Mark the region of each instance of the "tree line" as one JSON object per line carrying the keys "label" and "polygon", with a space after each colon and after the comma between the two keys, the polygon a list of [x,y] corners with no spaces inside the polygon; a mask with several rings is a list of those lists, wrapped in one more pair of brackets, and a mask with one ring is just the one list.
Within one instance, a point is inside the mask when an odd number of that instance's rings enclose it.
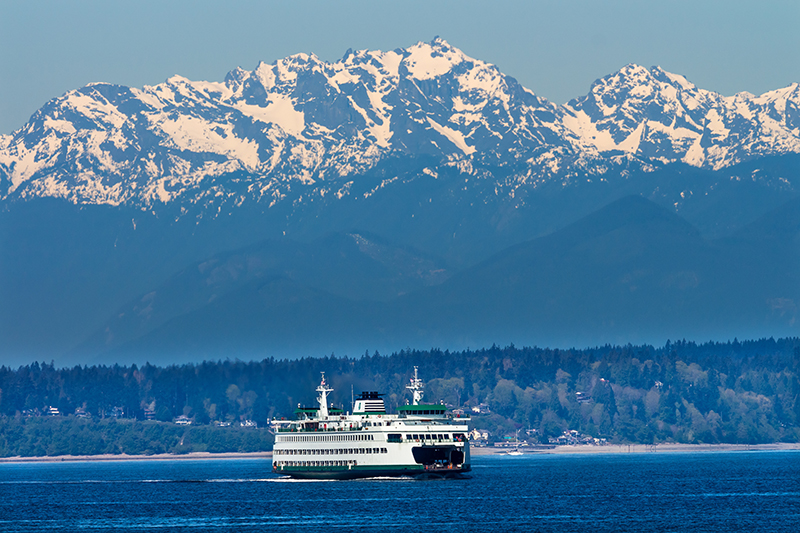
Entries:
{"label": "tree line", "polygon": [[[351,392],[373,390],[382,392],[390,410],[411,399],[406,387],[415,365],[426,382],[426,399],[466,410],[482,405],[482,413],[473,417],[473,426],[489,430],[496,438],[529,427],[543,442],[570,429],[615,442],[755,443],[800,440],[800,338],[722,342],[667,342],[662,348],[646,345],[606,346],[567,350],[512,346],[459,351],[406,349],[387,355],[366,353],[358,358],[335,356],[289,360],[271,358],[252,362],[229,360],[170,366],[104,365],[57,368],[53,364],[35,363],[17,368],[0,367],[0,417],[4,418],[1,434],[6,441],[36,423],[34,414],[51,406],[68,415],[83,410],[92,418],[80,421],[82,431],[110,431],[109,414],[116,408],[142,427],[159,422],[143,421],[148,410],[166,429],[146,443],[162,441],[162,447],[141,448],[170,450],[176,434],[188,431],[169,422],[182,414],[193,421],[192,432],[205,428],[224,431],[245,420],[254,420],[262,429],[272,417],[292,417],[297,405],[315,405],[315,389],[323,370],[335,391],[330,398],[346,411],[351,410]],[[228,428],[211,425],[231,422]],[[10,427],[23,427],[12,434]]]}
{"label": "tree line", "polygon": [[126,454],[130,455],[183,454],[194,452],[228,453],[233,452],[257,452],[271,449],[273,438],[266,429],[206,426],[179,426],[169,423],[109,418],[97,420],[89,420],[72,417],[0,417],[0,457],[11,457],[15,456],[32,457],[70,455]]}

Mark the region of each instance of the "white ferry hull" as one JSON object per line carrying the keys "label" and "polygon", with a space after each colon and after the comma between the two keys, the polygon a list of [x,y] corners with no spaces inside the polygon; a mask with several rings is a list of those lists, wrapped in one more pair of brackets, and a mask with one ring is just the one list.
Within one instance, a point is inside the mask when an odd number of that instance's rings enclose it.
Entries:
{"label": "white ferry hull", "polygon": [[342,466],[274,467],[273,471],[277,474],[285,475],[298,479],[343,480],[383,477],[452,478],[461,477],[472,469],[468,464],[457,468],[429,468],[422,465],[364,465],[350,467]]}

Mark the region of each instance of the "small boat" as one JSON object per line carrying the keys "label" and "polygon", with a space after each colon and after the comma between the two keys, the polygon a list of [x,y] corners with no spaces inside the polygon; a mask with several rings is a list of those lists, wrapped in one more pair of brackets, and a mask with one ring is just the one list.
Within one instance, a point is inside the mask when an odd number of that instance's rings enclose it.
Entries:
{"label": "small boat", "polygon": [[507,450],[504,455],[517,456],[523,455],[523,453],[519,448],[519,444],[518,440],[519,430],[517,430],[515,440],[515,446],[513,450]]}

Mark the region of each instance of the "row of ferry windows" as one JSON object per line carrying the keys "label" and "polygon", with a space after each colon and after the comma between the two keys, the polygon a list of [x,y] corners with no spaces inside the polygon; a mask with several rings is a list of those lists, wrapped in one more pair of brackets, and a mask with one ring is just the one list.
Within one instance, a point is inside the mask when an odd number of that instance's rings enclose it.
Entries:
{"label": "row of ferry windows", "polygon": [[324,442],[355,441],[374,440],[374,435],[368,434],[334,434],[332,435],[282,435],[282,440],[290,442]]}
{"label": "row of ferry windows", "polygon": [[406,440],[450,440],[451,436],[447,434],[405,434]]}
{"label": "row of ferry windows", "polygon": [[344,461],[340,460],[338,461],[277,461],[275,464],[276,467],[293,466],[303,467],[316,466],[357,466],[358,462],[354,460]]}
{"label": "row of ferry windows", "polygon": [[273,453],[276,455],[326,455],[331,454],[335,455],[342,454],[371,454],[388,453],[387,448],[355,448],[353,449],[311,449],[285,450],[275,449]]}
{"label": "row of ferry windows", "polygon": [[[364,441],[362,440],[374,441],[374,435],[370,434],[349,434],[339,435],[335,434],[333,435],[300,435],[296,436],[292,435],[287,436],[285,435],[280,436],[282,442],[329,442],[352,441]],[[448,434],[405,434],[406,440],[460,440]],[[391,441],[393,436],[391,433],[388,437]]]}

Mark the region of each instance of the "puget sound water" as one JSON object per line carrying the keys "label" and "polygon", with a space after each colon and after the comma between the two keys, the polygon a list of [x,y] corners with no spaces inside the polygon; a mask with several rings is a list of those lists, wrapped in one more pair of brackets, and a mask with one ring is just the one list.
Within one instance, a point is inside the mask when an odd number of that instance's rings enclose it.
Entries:
{"label": "puget sound water", "polygon": [[470,479],[450,480],[378,479],[350,481],[294,481],[271,474],[269,459],[0,464],[0,531],[398,531],[411,532],[498,531],[571,532],[575,531],[710,532],[761,531],[800,532],[800,451],[719,453],[662,453],[498,456],[473,456],[473,471]]}

